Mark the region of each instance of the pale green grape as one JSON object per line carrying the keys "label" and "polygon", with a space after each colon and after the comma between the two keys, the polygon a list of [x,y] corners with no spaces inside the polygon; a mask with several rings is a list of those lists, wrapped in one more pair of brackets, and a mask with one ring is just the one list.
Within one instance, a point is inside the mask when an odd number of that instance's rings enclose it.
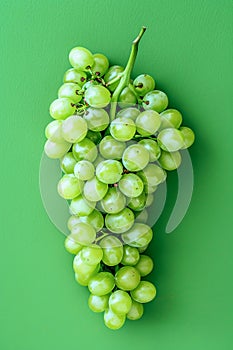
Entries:
{"label": "pale green grape", "polygon": [[90,309],[94,312],[101,312],[105,311],[108,307],[109,295],[98,296],[93,294],[90,294],[88,301],[88,305]]}
{"label": "pale green grape", "polygon": [[131,266],[133,266],[137,264],[140,258],[140,256],[139,252],[137,248],[131,247],[127,245],[124,245],[123,248],[123,256],[121,262],[121,264]]}
{"label": "pale green grape", "polygon": [[76,235],[72,234],[71,234],[66,237],[64,245],[65,245],[65,248],[69,253],[74,254],[76,255],[78,252],[82,250],[83,246],[76,242]]}
{"label": "pale green grape", "polygon": [[67,70],[65,74],[63,79],[64,83],[76,83],[81,86],[83,86],[87,80],[87,76],[86,73],[80,70],[77,70],[73,68]]}
{"label": "pale green grape", "polygon": [[149,160],[150,162],[154,162],[154,161],[158,160],[161,154],[161,150],[157,142],[153,140],[149,139],[144,139],[138,142],[142,145],[148,150],[149,154]]}
{"label": "pale green grape", "polygon": [[111,273],[107,272],[99,272],[99,273],[92,277],[89,282],[88,285],[89,291],[93,294],[99,296],[105,295],[110,293],[114,287],[115,286],[115,282],[114,277]]}
{"label": "pale green grape", "polygon": [[105,197],[101,200],[101,205],[103,209],[106,213],[113,214],[119,213],[121,211],[125,208],[126,204],[126,199],[124,195],[117,189],[119,188],[111,187],[113,188],[109,188],[107,193]]}
{"label": "pale green grape", "polygon": [[98,53],[93,55],[94,61],[94,63],[91,70],[92,70],[92,74],[96,76],[101,77],[106,73],[109,67],[109,62],[106,56]]}
{"label": "pale green grape", "polygon": [[151,206],[154,200],[154,195],[152,194],[147,194],[147,197],[145,206],[147,207]]}
{"label": "pale green grape", "polygon": [[118,104],[120,108],[124,108],[128,107],[133,106],[137,103],[137,97],[132,87],[126,86],[128,87],[123,88],[122,92],[121,92],[118,100]]}
{"label": "pale green grape", "polygon": [[123,109],[118,112],[116,117],[118,118],[119,117],[128,118],[134,121],[135,121],[137,117],[140,113],[139,109],[132,107],[127,108]]}
{"label": "pale green grape", "polygon": [[155,89],[155,83],[154,78],[147,74],[142,74],[137,77],[136,78],[133,83],[134,89],[138,95],[143,96],[147,93]]}
{"label": "pale green grape", "polygon": [[94,276],[97,272],[98,274],[99,268],[99,266],[97,266],[94,271],[88,274],[75,273],[75,278],[76,282],[77,282],[82,286],[87,286],[89,282],[89,281],[93,275]]}
{"label": "pale green grape", "polygon": [[92,245],[87,247],[87,246],[82,249],[80,253],[80,256],[83,262],[88,265],[95,265],[95,266],[102,260],[103,256],[103,251],[99,245],[93,244]]}
{"label": "pale green grape", "polygon": [[146,202],[146,196],[145,192],[142,192],[139,196],[131,198],[129,202],[128,203],[128,207],[133,210],[135,211],[139,211],[143,210],[144,206],[145,208]]}
{"label": "pale green grape", "polygon": [[104,130],[108,127],[109,121],[109,116],[107,112],[104,109],[100,108],[95,108],[89,107],[88,110],[87,108],[83,117],[87,123],[88,129],[92,130],[93,131],[100,131]]}
{"label": "pale green grape", "polygon": [[123,315],[128,313],[131,308],[132,304],[132,300],[130,296],[127,292],[121,290],[117,290],[111,294],[109,300],[109,306],[112,311],[116,314],[119,315],[123,314]]}
{"label": "pale green grape", "polygon": [[74,157],[72,152],[68,152],[68,153],[64,155],[62,159],[60,161],[60,166],[62,171],[67,174],[72,174],[74,171],[74,166],[75,168],[76,161]]}
{"label": "pale green grape", "polygon": [[47,140],[44,147],[44,150],[46,154],[49,158],[55,159],[62,158],[69,150],[71,146],[71,144],[65,141],[59,143],[48,140]]}
{"label": "pale green grape", "polygon": [[148,243],[147,245],[146,245],[142,247],[138,247],[137,249],[138,249],[140,254],[141,254],[146,251],[149,245]]}
{"label": "pale green grape", "polygon": [[102,259],[104,263],[105,264],[109,266],[114,266],[118,265],[121,261],[123,256],[123,248],[122,244],[120,240],[114,236],[109,235],[105,237],[100,241],[100,245],[103,251],[103,257]]}
{"label": "pale green grape", "polygon": [[141,170],[146,167],[149,162],[149,153],[147,149],[141,145],[139,144],[133,144],[126,148],[123,154],[122,159],[123,164],[126,169],[133,172]]}
{"label": "pale green grape", "polygon": [[74,272],[82,276],[89,275],[96,271],[96,265],[91,265],[85,264],[81,258],[81,249],[76,256],[74,258],[73,262],[73,266]]}
{"label": "pale green grape", "polygon": [[96,158],[98,153],[96,145],[90,140],[88,138],[84,138],[82,141],[78,142],[73,145],[72,150],[74,157],[77,161],[83,160],[87,160],[93,163]]}
{"label": "pale green grape", "polygon": [[96,232],[98,232],[103,228],[104,224],[104,220],[103,216],[100,211],[99,211],[95,209],[87,216],[81,216],[79,221],[87,223],[93,226],[94,230],[95,228]]}
{"label": "pale green grape", "polygon": [[115,160],[104,160],[97,165],[96,170],[96,175],[98,179],[102,182],[106,184],[113,184],[118,182],[121,178],[123,172],[123,168],[121,163],[119,161]]}
{"label": "pale green grape", "polygon": [[78,162],[77,162],[74,167],[74,174],[78,179],[83,180],[89,180],[93,178],[94,176],[95,169],[92,163],[86,160],[82,160]]}
{"label": "pale green grape", "polygon": [[72,199],[76,197],[81,193],[83,186],[83,182],[78,179],[72,174],[65,174],[60,180],[58,183],[57,189],[60,196],[64,198],[65,199]]}
{"label": "pale green grape", "polygon": [[80,217],[75,215],[71,215],[68,220],[67,222],[67,226],[70,231],[72,231],[72,228],[78,223],[82,222],[82,217]]}
{"label": "pale green grape", "polygon": [[149,92],[144,96],[143,101],[143,108],[146,110],[153,110],[159,113],[163,111],[167,108],[168,104],[168,99],[167,95],[163,92],[158,90],[154,90]]}
{"label": "pale green grape", "polygon": [[149,187],[152,186],[156,186],[165,181],[167,176],[165,171],[158,165],[154,164],[148,164],[143,170],[137,173],[140,178],[141,176],[141,178],[145,185]]}
{"label": "pale green grape", "polygon": [[124,174],[120,180],[119,183],[119,188],[122,193],[128,197],[133,198],[133,197],[137,197],[143,192],[143,188],[144,186],[142,181],[140,177],[134,174],[130,173],[128,174]]}
{"label": "pale green grape", "polygon": [[169,171],[177,169],[180,166],[181,162],[181,156],[179,152],[180,151],[173,152],[171,153],[164,151],[163,150],[159,159],[159,163],[161,167]]}
{"label": "pale green grape", "polygon": [[128,232],[122,234],[122,238],[125,243],[133,247],[142,247],[148,244],[149,244],[153,237],[153,233],[150,227],[147,225],[143,223],[136,222],[128,231]]}
{"label": "pale green grape", "polygon": [[195,134],[194,133],[190,128],[186,127],[182,127],[181,126],[180,131],[184,140],[184,146],[181,148],[184,149],[189,148],[194,142],[195,138]]}
{"label": "pale green grape", "polygon": [[73,101],[71,99],[67,98],[60,98],[53,101],[50,106],[50,114],[52,118],[60,120],[61,119],[65,119],[69,116],[74,114],[76,108]]}
{"label": "pale green grape", "polygon": [[99,153],[93,164],[96,168],[97,166],[97,165],[105,160]]}
{"label": "pale green grape", "polygon": [[140,255],[140,259],[139,260],[135,266],[135,267],[139,272],[142,277],[147,276],[152,271],[154,266],[153,261],[149,256],[145,255]]}
{"label": "pale green grape", "polygon": [[94,59],[92,54],[88,49],[81,47],[76,47],[72,49],[69,54],[69,60],[72,66],[77,69],[85,71],[85,70],[89,70],[92,66],[94,62]]}
{"label": "pale green grape", "polygon": [[107,106],[110,103],[111,97],[110,93],[108,89],[102,86],[98,85],[95,85],[88,87],[84,95],[85,100],[88,105],[94,108],[103,108]]}
{"label": "pale green grape", "polygon": [[88,131],[86,137],[91,140],[91,141],[97,145],[101,141],[102,137],[102,136],[100,132],[96,132],[89,130]]}
{"label": "pale green grape", "polygon": [[162,130],[166,128],[179,128],[182,122],[182,116],[180,112],[178,110],[174,109],[167,109],[160,114],[161,122],[160,130]]}
{"label": "pale green grape", "polygon": [[99,149],[100,153],[104,158],[109,159],[113,159],[120,160],[126,147],[126,144],[127,143],[118,141],[111,136],[109,135],[107,136],[105,136],[101,141],[99,145]]}
{"label": "pale green grape", "polygon": [[104,322],[105,324],[109,329],[116,330],[120,328],[124,325],[126,317],[127,316],[123,315],[115,314],[110,308],[106,310],[104,314]]}
{"label": "pale green grape", "polygon": [[86,181],[85,186],[84,184],[84,189],[83,193],[86,199],[90,201],[94,201],[96,202],[104,198],[108,190],[108,185],[100,181],[99,181],[97,177],[94,177],[90,180]]}
{"label": "pale green grape", "polygon": [[89,216],[94,209],[96,204],[96,202],[92,202],[87,200],[87,199],[82,197],[82,195],[80,195],[72,200],[70,206],[70,210],[72,214],[82,216]]}
{"label": "pale green grape", "polygon": [[133,290],[139,285],[140,281],[140,275],[138,271],[138,270],[131,266],[123,266],[125,267],[121,267],[117,272],[115,276],[115,282],[118,288],[125,291],[129,291]]}
{"label": "pale green grape", "polygon": [[94,80],[90,80],[88,81],[83,85],[82,90],[85,91],[91,86],[97,85],[101,85],[100,84],[98,81]]}
{"label": "pale green grape", "polygon": [[181,132],[178,130],[174,128],[166,128],[159,132],[157,139],[159,145],[162,149],[166,151],[173,152],[177,151],[183,147],[184,147],[184,139]]}
{"label": "pale green grape", "polygon": [[150,282],[146,281],[141,281],[137,287],[132,291],[131,292],[131,297],[136,301],[140,303],[146,303],[151,301],[155,298],[156,294],[156,289],[154,285]]}
{"label": "pale green grape", "polygon": [[119,234],[127,231],[133,226],[134,222],[134,215],[132,211],[128,208],[124,208],[122,211],[116,214],[107,214],[105,218],[105,224],[108,230],[109,230],[114,233],[118,233]]}
{"label": "pale green grape", "polygon": [[61,98],[67,98],[71,99],[74,103],[77,103],[81,101],[82,99],[82,94],[80,94],[81,86],[75,83],[65,83],[59,88],[58,93],[58,97]]}
{"label": "pale green grape", "polygon": [[80,116],[76,115],[72,115],[65,120],[63,121],[62,128],[62,135],[63,137],[67,142],[74,143],[82,141],[85,137],[87,133],[87,124],[85,120]]}
{"label": "pale green grape", "polygon": [[57,142],[64,142],[64,140],[62,136],[62,128],[61,130],[62,124],[62,120],[55,120],[51,122],[46,126],[45,133],[46,138],[50,140],[50,141]]}
{"label": "pale green grape", "polygon": [[[120,66],[114,65],[115,66],[111,66],[107,72],[104,77],[105,82],[108,83],[118,76],[118,75],[124,71],[124,68]],[[112,93],[115,90],[119,83],[119,79],[118,81],[108,86],[108,88]]]}
{"label": "pale green grape", "polygon": [[139,114],[135,122],[136,126],[137,132],[143,136],[149,136],[155,134],[156,132],[159,128],[161,124],[160,114],[155,111],[151,110],[147,110]]}
{"label": "pale green grape", "polygon": [[87,223],[81,222],[82,223],[78,223],[74,226],[73,227],[71,233],[75,235],[76,235],[77,244],[78,243],[82,245],[89,245],[94,242],[94,241],[96,238],[96,233],[95,229],[91,225]]}
{"label": "pale green grape", "polygon": [[[147,210],[145,209],[142,210],[142,211],[138,213],[136,211],[136,213],[135,216],[136,214],[135,222],[143,223],[147,223],[149,215]],[[137,214],[139,215],[136,215]]]}
{"label": "pale green grape", "polygon": [[128,118],[120,117],[113,120],[110,125],[110,132],[113,138],[117,139],[116,140],[124,142],[124,141],[128,141],[132,139],[136,131],[136,127],[134,121]]}
{"label": "pale green grape", "polygon": [[144,310],[143,304],[139,303],[134,300],[132,300],[132,303],[131,308],[127,314],[128,315],[126,315],[129,320],[137,320],[141,318],[143,314]]}

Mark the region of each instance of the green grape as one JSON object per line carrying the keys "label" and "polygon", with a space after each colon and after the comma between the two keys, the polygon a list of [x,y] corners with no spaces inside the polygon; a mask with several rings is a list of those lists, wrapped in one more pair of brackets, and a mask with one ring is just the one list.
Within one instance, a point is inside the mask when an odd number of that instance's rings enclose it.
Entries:
{"label": "green grape", "polygon": [[[143,223],[147,223],[149,215],[147,210],[145,209],[140,212],[138,214],[135,219],[135,222]],[[137,212],[136,213],[137,215]]]}
{"label": "green grape", "polygon": [[111,136],[109,135],[110,136],[105,136],[101,141],[99,145],[99,149],[100,153],[104,158],[109,159],[120,160],[126,147],[126,144],[127,143],[118,141]]}
{"label": "green grape", "polygon": [[139,285],[140,281],[140,275],[138,271],[138,270],[131,266],[123,266],[125,267],[121,267],[117,272],[115,276],[115,280],[116,286],[120,289],[125,291],[129,291],[133,290]]}
{"label": "green grape", "polygon": [[65,119],[69,116],[74,114],[76,108],[72,100],[68,98],[60,98],[53,101],[50,106],[50,114],[52,118],[60,120],[60,119],[64,120]]}
{"label": "green grape", "polygon": [[147,74],[142,74],[138,76],[133,82],[134,89],[138,95],[143,96],[154,89],[155,87],[155,83],[154,78]]}
{"label": "green grape", "polygon": [[111,187],[113,188],[109,188],[107,193],[105,197],[101,200],[101,205],[103,209],[106,213],[113,214],[119,213],[121,211],[125,208],[126,204],[126,199],[124,195],[117,189],[119,188]]}
{"label": "green grape", "polygon": [[93,294],[90,294],[88,301],[88,305],[90,309],[94,312],[104,312],[108,307],[109,295],[98,296]]}
{"label": "green grape", "polygon": [[128,207],[133,210],[135,211],[139,211],[143,210],[144,206],[145,208],[146,202],[146,198],[147,200],[145,192],[142,192],[139,196],[132,198],[130,198],[130,201],[128,203]]}
{"label": "green grape", "polygon": [[124,208],[121,212],[114,214],[107,214],[105,218],[105,224],[108,230],[109,230],[114,233],[118,233],[119,234],[127,231],[133,226],[134,222],[134,215],[132,211],[128,208]]}
{"label": "green grape", "polygon": [[130,296],[127,292],[121,290],[117,290],[111,294],[109,300],[109,306],[112,311],[116,314],[119,315],[123,314],[124,315],[128,313],[131,308],[132,304],[132,300]]}
{"label": "green grape", "polygon": [[149,256],[145,255],[140,255],[140,258],[138,262],[135,266],[135,267],[139,272],[142,277],[146,276],[152,272],[154,266],[153,261]]}
{"label": "green grape", "polygon": [[96,232],[98,232],[103,228],[104,224],[104,220],[103,216],[100,211],[99,211],[95,209],[87,216],[84,216],[80,217],[80,221],[83,222],[87,223],[93,226],[94,230],[95,228]]}
{"label": "green grape", "polygon": [[62,125],[62,120],[55,120],[51,122],[46,126],[45,133],[46,138],[53,142],[64,142],[64,138],[63,140],[61,129]]}
{"label": "green grape", "polygon": [[137,287],[132,291],[131,292],[131,297],[136,301],[140,303],[146,303],[151,301],[155,298],[156,294],[156,289],[154,285],[150,282],[146,281],[141,281]]}
{"label": "green grape", "polygon": [[174,152],[170,153],[165,151],[162,151],[159,161],[160,166],[166,170],[170,170],[169,171],[177,169],[180,166],[181,162],[181,156],[179,152],[179,151]]}
{"label": "green grape", "polygon": [[[124,68],[120,66],[114,65],[116,66],[111,66],[107,72],[104,77],[105,82],[108,83],[118,76],[118,75],[124,71]],[[112,93],[115,90],[119,83],[119,79],[118,81],[108,86],[108,88]]]}
{"label": "green grape", "polygon": [[97,165],[105,160],[99,153],[93,164],[96,168],[97,166]]}
{"label": "green grape", "polygon": [[74,143],[82,141],[85,137],[87,133],[87,124],[85,120],[80,116],[76,115],[72,115],[65,120],[63,121],[62,128],[62,135],[63,137],[67,142]]}
{"label": "green grape", "polygon": [[63,79],[64,83],[76,83],[80,86],[83,86],[87,80],[87,76],[86,73],[80,70],[77,70],[73,68],[67,70],[65,74]]}
{"label": "green grape", "polygon": [[82,95],[79,90],[83,89],[78,84],[74,83],[64,83],[59,89],[58,93],[58,97],[61,98],[67,98],[71,99],[74,103],[77,103],[81,101],[82,99]]}
{"label": "green grape", "polygon": [[140,256],[139,252],[137,248],[131,247],[128,245],[124,245],[123,248],[123,256],[121,262],[121,264],[131,266],[133,266],[137,264],[140,258]]}
{"label": "green grape", "polygon": [[99,245],[93,244],[92,245],[87,247],[87,246],[82,249],[80,253],[80,256],[83,262],[88,265],[95,265],[95,266],[102,260],[103,256],[103,251]]}
{"label": "green grape", "polygon": [[168,99],[167,95],[163,92],[158,90],[154,90],[150,92],[149,92],[144,96],[143,101],[143,108],[146,110],[153,110],[159,113],[163,111],[167,108],[168,104]]}
{"label": "green grape", "polygon": [[102,54],[98,54],[98,53],[93,55],[94,61],[94,63],[92,67],[92,74],[96,76],[101,77],[106,73],[109,67],[109,62],[106,56]]}
{"label": "green grape", "polygon": [[74,167],[74,174],[78,179],[86,181],[92,179],[94,176],[95,169],[94,165],[90,162],[86,160],[82,160],[78,162],[77,162]]}
{"label": "green grape", "polygon": [[120,117],[118,118],[113,120],[110,125],[110,132],[113,138],[117,140],[118,141],[122,141],[122,142],[131,140],[133,137],[136,131],[136,127],[134,121],[128,118]]}
{"label": "green grape", "polygon": [[65,174],[60,180],[58,183],[57,189],[60,196],[64,198],[65,199],[72,199],[76,197],[81,193],[83,186],[83,182],[78,179],[72,174]]}
{"label": "green grape", "polygon": [[105,324],[109,329],[116,330],[120,328],[124,325],[126,317],[127,316],[123,315],[115,314],[109,307],[104,313],[104,322]]}
{"label": "green grape", "polygon": [[[88,265],[87,265],[82,262],[81,263],[76,269],[80,272],[75,272],[75,279],[80,285],[84,286],[88,286],[89,280],[90,282],[91,277],[95,276],[99,271],[100,267],[100,263],[96,266],[91,266],[89,264],[89,268],[91,267],[91,271],[87,272],[84,272],[88,270],[87,269]],[[80,260],[81,262],[81,259]]]}
{"label": "green grape", "polygon": [[195,138],[195,134],[194,133],[190,128],[186,127],[182,127],[181,126],[180,131],[184,140],[184,146],[181,148],[184,149],[189,148],[194,142]]}
{"label": "green grape", "polygon": [[114,277],[111,273],[107,272],[100,272],[91,278],[88,284],[89,291],[93,294],[99,296],[105,295],[110,293],[114,287],[115,286],[115,282]]}
{"label": "green grape", "polygon": [[147,225],[143,223],[136,222],[128,231],[128,232],[122,234],[122,238],[125,244],[127,244],[133,247],[142,247],[148,244],[149,244],[153,237],[153,233],[150,227]]}
{"label": "green grape", "polygon": [[86,181],[85,185],[84,186],[84,191],[83,193],[86,199],[90,201],[94,201],[96,202],[104,198],[108,190],[108,185],[100,181],[99,181],[97,177],[95,177],[90,180]]}
{"label": "green grape", "polygon": [[96,271],[96,265],[91,265],[85,264],[81,258],[81,249],[76,256],[74,258],[73,262],[73,266],[74,272],[82,276],[89,275]]}
{"label": "green grape", "polygon": [[118,100],[118,104],[120,108],[128,108],[126,107],[134,106],[137,102],[137,97],[133,89],[128,86],[124,88],[121,93]]}
{"label": "green grape", "polygon": [[44,147],[44,150],[46,154],[49,158],[55,159],[62,158],[69,150],[71,146],[71,144],[65,141],[59,143],[48,140],[47,140]]}
{"label": "green grape", "polygon": [[137,248],[140,254],[141,254],[146,251],[149,245],[149,244],[146,245],[142,247],[139,247]]}
{"label": "green grape", "polygon": [[127,108],[120,110],[117,114],[116,118],[122,117],[124,118],[128,118],[134,121],[134,123],[137,117],[140,113],[140,110],[136,108],[132,107],[128,107],[130,108]]}
{"label": "green grape", "polygon": [[83,246],[76,242],[76,235],[72,234],[71,234],[66,237],[64,245],[65,245],[65,248],[69,253],[74,254],[76,255],[78,252],[82,250]]}
{"label": "green grape", "polygon": [[88,49],[81,47],[76,47],[72,49],[69,54],[69,59],[70,63],[75,69],[82,70],[82,71],[89,70],[92,66],[94,62],[94,59],[92,54]]}
{"label": "green grape", "polygon": [[102,138],[102,136],[100,132],[96,132],[89,130],[88,131],[86,137],[91,140],[91,141],[97,145],[98,144],[99,144]]}
{"label": "green grape", "polygon": [[162,130],[166,128],[179,128],[182,122],[182,116],[180,112],[178,110],[174,109],[167,109],[160,114],[161,122],[160,130]]}
{"label": "green grape", "polygon": [[161,150],[156,141],[149,139],[144,139],[138,142],[142,145],[148,150],[149,154],[149,160],[150,162],[154,162],[154,161],[158,160],[161,154]]}
{"label": "green grape", "polygon": [[83,160],[87,160],[93,163],[96,158],[98,153],[96,145],[90,140],[88,138],[84,138],[82,141],[78,142],[73,145],[72,150],[74,157],[77,161]]}
{"label": "green grape", "polygon": [[173,152],[177,151],[183,147],[184,145],[184,139],[181,132],[178,130],[174,128],[166,128],[159,132],[157,139],[159,145],[162,149],[166,151]]}
{"label": "green grape", "polygon": [[139,303],[134,300],[132,300],[132,303],[131,308],[127,314],[128,315],[126,315],[129,320],[137,320],[141,318],[143,314],[144,310],[143,304]]}
{"label": "green grape", "polygon": [[160,114],[155,111],[151,110],[147,110],[139,114],[135,122],[137,131],[140,135],[145,136],[149,136],[155,134],[156,132],[159,128],[161,124]]}
{"label": "green grape", "polygon": [[105,130],[108,126],[109,122],[109,116],[107,112],[104,109],[100,108],[99,109],[90,107],[88,108],[87,108],[83,117],[87,123],[88,129],[96,132]]}
{"label": "green grape", "polygon": [[141,170],[146,167],[149,162],[149,152],[146,148],[139,144],[133,144],[126,148],[123,154],[122,158],[122,162],[125,168],[128,170],[133,172]]}
{"label": "green grape", "polygon": [[141,178],[145,185],[149,186],[148,187],[152,186],[156,186],[165,181],[167,176],[165,171],[159,166],[155,164],[149,164],[148,166],[141,171],[137,173],[140,178],[141,176]]}
{"label": "green grape", "polygon": [[82,245],[89,245],[94,242],[94,241],[96,238],[96,232],[94,228],[90,224],[82,222],[78,223],[72,228],[72,229],[71,233],[76,235],[77,244],[78,243]]}
{"label": "green grape", "polygon": [[97,165],[96,170],[96,175],[98,179],[102,182],[106,184],[112,184],[117,183],[120,179],[122,175],[123,171],[123,169],[122,165],[119,161],[115,160],[104,160]]}
{"label": "green grape", "polygon": [[90,80],[88,81],[83,85],[82,90],[85,92],[89,87],[99,85],[101,84],[97,81],[95,80]]}
{"label": "green grape", "polygon": [[70,231],[72,231],[72,228],[78,223],[82,222],[81,218],[83,217],[79,217],[75,215],[71,215],[68,220],[67,222],[67,226]]}
{"label": "green grape", "polygon": [[87,216],[91,214],[95,207],[96,203],[97,202],[92,202],[87,200],[87,199],[82,197],[82,195],[80,195],[72,200],[70,206],[70,210],[72,214],[82,216]]}
{"label": "green grape", "polygon": [[154,195],[152,194],[147,194],[147,197],[145,206],[147,207],[151,206],[154,200]]}
{"label": "green grape", "polygon": [[94,108],[103,108],[107,106],[110,102],[111,101],[111,97],[110,93],[107,88],[104,87],[100,85],[94,85],[89,87],[88,87],[84,95],[86,103],[90,106]]}
{"label": "green grape", "polygon": [[72,174],[74,172],[74,168],[76,163],[76,161],[74,157],[72,152],[68,152],[68,153],[64,155],[60,161],[60,166],[62,171],[67,174]]}
{"label": "green grape", "polygon": [[102,259],[105,265],[111,266],[115,266],[117,265],[121,262],[123,255],[123,247],[121,242],[118,238],[114,236],[108,235],[109,236],[105,236],[100,242],[100,245],[103,251],[103,257]]}
{"label": "green grape", "polygon": [[119,188],[122,193],[128,197],[132,198],[137,197],[143,192],[143,188],[144,186],[142,181],[140,177],[134,174],[130,173],[128,174],[124,174],[120,180],[119,183]]}

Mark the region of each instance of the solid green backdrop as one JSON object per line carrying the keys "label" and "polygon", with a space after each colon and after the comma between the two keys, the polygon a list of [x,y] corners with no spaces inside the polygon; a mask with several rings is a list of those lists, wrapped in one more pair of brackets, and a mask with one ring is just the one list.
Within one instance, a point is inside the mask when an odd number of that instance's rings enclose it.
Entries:
{"label": "solid green backdrop", "polygon": [[[232,299],[232,177],[232,62],[233,4],[231,0],[154,0],[99,1],[11,0],[0,2],[1,26],[1,138],[1,223],[0,244],[1,250],[0,347],[4,350],[28,350],[101,349],[174,349],[186,350],[230,348],[233,318]],[[165,234],[165,227],[174,202],[177,183],[176,174],[170,174],[168,181],[168,199],[166,209],[154,228],[155,236],[149,250],[155,261],[155,268],[149,279],[157,285],[158,297],[145,307],[145,316],[139,321],[126,323],[123,329],[114,332],[103,326],[103,317],[90,311],[87,305],[87,290],[77,285],[74,279],[72,268],[72,258],[63,248],[64,237],[49,220],[41,201],[38,182],[40,158],[43,150],[45,125],[51,120],[48,111],[49,104],[55,97],[64,72],[69,67],[68,53],[71,48],[78,45],[87,47],[93,52],[101,52],[107,55],[112,63],[125,64],[129,53],[130,44],[142,25],[149,27],[142,40],[133,76],[144,72],[155,76],[157,87],[168,94],[171,106],[179,109],[182,113],[186,124],[193,128],[196,134],[196,141],[190,152],[193,162],[195,183],[192,201],[187,214],[178,228],[172,234]]]}

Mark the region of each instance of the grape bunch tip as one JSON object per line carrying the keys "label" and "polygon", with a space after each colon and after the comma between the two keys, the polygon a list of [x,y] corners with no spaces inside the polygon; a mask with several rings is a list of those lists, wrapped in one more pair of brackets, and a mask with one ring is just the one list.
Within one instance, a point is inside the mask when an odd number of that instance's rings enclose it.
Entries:
{"label": "grape bunch tip", "polygon": [[57,185],[58,194],[69,202],[70,217],[67,223],[70,233],[65,240],[65,247],[68,252],[74,255],[73,266],[76,281],[83,286],[87,286],[90,292],[88,306],[93,312],[104,312],[104,322],[107,327],[114,330],[121,328],[127,319],[136,321],[142,317],[145,303],[151,302],[156,297],[156,288],[152,282],[145,280],[146,276],[150,274],[154,266],[153,260],[145,252],[153,237],[153,232],[148,223],[148,209],[154,201],[154,195],[159,185],[166,180],[167,172],[177,169],[181,163],[181,151],[191,146],[195,137],[191,129],[182,125],[182,115],[178,110],[168,107],[168,97],[164,92],[157,89],[155,79],[148,74],[141,74],[134,79],[131,75],[138,51],[138,45],[146,29],[142,27],[140,33],[132,43],[129,59],[125,67],[115,64],[110,66],[108,58],[100,53],[92,54],[87,48],[75,47],[69,53],[70,68],[65,72],[62,84],[58,91],[58,98],[50,104],[50,114],[53,119],[45,128],[46,142],[43,150],[49,158],[60,160],[62,176]]}

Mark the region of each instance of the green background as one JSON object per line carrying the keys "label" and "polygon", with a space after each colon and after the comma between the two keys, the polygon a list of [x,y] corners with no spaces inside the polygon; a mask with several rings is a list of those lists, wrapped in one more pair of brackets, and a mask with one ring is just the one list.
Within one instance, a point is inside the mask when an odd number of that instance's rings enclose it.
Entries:
{"label": "green background", "polygon": [[[0,9],[1,31],[1,123],[0,127],[1,153],[1,186],[0,279],[1,283],[0,312],[0,346],[2,350],[77,349],[124,349],[128,348],[139,349],[229,349],[232,341],[231,330],[233,320],[232,295],[232,131],[232,62],[233,4],[231,0],[191,0],[172,0],[64,1],[47,0],[35,1],[1,1]],[[195,130],[196,142],[190,151],[193,162],[195,183],[192,201],[185,219],[173,233],[165,235],[165,228],[174,202],[177,183],[175,174],[170,174],[168,184],[169,191],[166,209],[155,227],[155,236],[149,250],[155,261],[155,269],[150,278],[158,288],[158,298],[146,307],[143,319],[136,322],[127,322],[123,329],[116,332],[110,331],[103,325],[102,316],[92,313],[87,306],[87,291],[75,283],[72,270],[72,258],[63,248],[64,236],[58,232],[47,216],[41,201],[38,182],[39,165],[44,143],[44,127],[49,121],[48,106],[55,97],[64,72],[69,66],[67,57],[70,49],[78,45],[84,46],[95,52],[105,53],[113,63],[125,64],[131,41],[137,34],[142,24],[149,28],[143,38],[134,71],[134,76],[144,72],[154,75],[159,88],[167,92],[170,99],[170,105],[181,110],[186,124]]]}

